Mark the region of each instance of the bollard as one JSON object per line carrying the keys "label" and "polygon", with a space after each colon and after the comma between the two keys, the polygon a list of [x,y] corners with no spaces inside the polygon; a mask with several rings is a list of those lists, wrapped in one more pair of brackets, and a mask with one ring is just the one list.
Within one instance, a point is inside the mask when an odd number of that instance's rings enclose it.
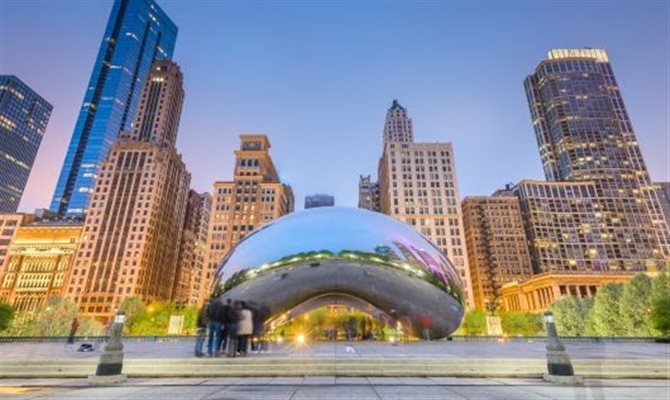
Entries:
{"label": "bollard", "polygon": [[110,329],[110,337],[109,341],[105,347],[98,364],[95,375],[91,375],[87,378],[90,384],[99,385],[111,384],[124,382],[128,377],[121,373],[123,366],[123,344],[121,340],[125,317],[125,311],[119,310],[116,314]]}
{"label": "bollard", "polygon": [[574,375],[574,371],[571,362],[570,358],[565,348],[558,338],[552,312],[547,311],[544,313],[547,333],[547,342],[546,346],[547,352],[547,365],[548,373],[543,374],[543,379],[548,382],[570,385],[579,385],[583,384],[583,378]]}

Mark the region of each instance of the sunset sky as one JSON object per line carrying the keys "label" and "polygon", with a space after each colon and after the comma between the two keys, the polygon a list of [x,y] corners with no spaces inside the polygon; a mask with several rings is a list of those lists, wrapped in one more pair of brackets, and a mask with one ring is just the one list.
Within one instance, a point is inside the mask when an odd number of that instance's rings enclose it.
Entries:
{"label": "sunset sky", "polygon": [[[337,205],[356,206],[358,174],[376,174],[385,112],[395,97],[407,108],[414,121],[416,141],[451,141],[454,145],[461,196],[489,194],[506,183],[526,178],[543,178],[522,82],[551,48],[588,47],[607,49],[653,180],[669,180],[669,2],[491,2],[207,1],[157,1],[179,27],[175,57],[184,72],[186,97],[177,145],[192,175],[192,188],[210,192],[214,180],[231,180],[234,155],[240,133],[266,133],[272,144],[271,154],[284,181],[294,186],[297,210],[303,207],[304,195],[319,192],[335,195]],[[15,74],[55,106],[19,210],[25,211],[48,207],[112,5],[112,1],[61,1],[0,0],[0,74]]]}

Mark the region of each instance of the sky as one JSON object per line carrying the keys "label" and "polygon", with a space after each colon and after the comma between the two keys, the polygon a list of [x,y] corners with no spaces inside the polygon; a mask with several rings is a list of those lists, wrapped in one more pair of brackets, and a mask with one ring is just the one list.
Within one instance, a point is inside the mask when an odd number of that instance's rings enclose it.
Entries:
{"label": "sky", "polygon": [[[386,110],[394,98],[407,108],[414,122],[415,142],[451,141],[454,147],[460,195],[488,195],[505,184],[523,179],[544,179],[522,82],[552,48],[589,47],[607,49],[653,181],[670,180],[669,73],[670,2],[666,1],[592,1],[588,2],[512,1],[263,1],[157,0],[179,28],[174,58],[185,74],[185,99],[177,146],[192,175],[192,188],[210,192],[215,181],[232,179],[234,154],[241,133],[266,133],[272,143],[271,154],[282,180],[294,188],[297,210],[303,207],[305,194],[322,193],[334,194],[337,205],[357,206],[359,174],[376,174]],[[21,212],[48,207],[113,2],[99,0],[0,0],[0,74],[15,74],[55,106],[20,206]]]}

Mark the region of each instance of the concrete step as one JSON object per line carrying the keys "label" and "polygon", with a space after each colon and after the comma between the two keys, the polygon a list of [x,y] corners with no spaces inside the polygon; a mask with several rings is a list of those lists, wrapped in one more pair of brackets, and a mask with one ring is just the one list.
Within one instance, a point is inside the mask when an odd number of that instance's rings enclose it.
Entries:
{"label": "concrete step", "polygon": [[[239,377],[252,376],[442,376],[465,377],[538,377],[546,370],[546,362],[541,359],[458,359],[436,358],[360,358],[334,359],[312,358],[296,359],[261,357],[257,358],[173,359],[126,359],[123,372],[132,377],[183,377],[188,376],[217,377],[234,376]],[[576,373],[585,377],[612,378],[670,378],[670,366],[666,360],[577,360],[573,362]],[[97,359],[68,359],[60,360],[5,361],[0,363],[0,378],[75,377],[84,377],[95,372]]]}

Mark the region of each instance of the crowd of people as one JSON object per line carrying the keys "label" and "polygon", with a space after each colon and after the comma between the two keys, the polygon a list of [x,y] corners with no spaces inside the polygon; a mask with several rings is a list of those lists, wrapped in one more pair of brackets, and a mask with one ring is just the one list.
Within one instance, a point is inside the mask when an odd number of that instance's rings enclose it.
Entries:
{"label": "crowd of people", "polygon": [[261,337],[263,332],[264,314],[261,307],[242,301],[228,299],[224,301],[219,297],[214,297],[204,304],[199,311],[197,321],[197,337],[195,347],[195,357],[201,357],[206,356],[202,349],[207,338],[207,355],[211,357],[224,355],[230,357],[245,356],[252,351],[261,351],[265,347]]}

